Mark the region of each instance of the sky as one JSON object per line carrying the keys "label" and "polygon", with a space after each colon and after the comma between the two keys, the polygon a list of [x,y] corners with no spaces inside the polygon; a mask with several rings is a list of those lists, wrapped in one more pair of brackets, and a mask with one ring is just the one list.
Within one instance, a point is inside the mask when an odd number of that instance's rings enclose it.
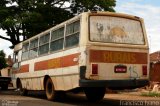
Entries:
{"label": "sky", "polygon": [[117,0],[116,6],[115,8],[116,12],[124,13],[134,15],[140,17],[144,19],[145,26],[148,38],[149,45],[150,49],[150,53],[152,53],[156,51],[160,51],[160,0]]}
{"label": "sky", "polygon": [[[117,11],[115,12],[124,13],[137,16],[143,18],[144,20],[147,34],[150,48],[150,53],[152,53],[160,50],[160,0],[117,0],[115,10]],[[8,47],[12,45],[10,42],[2,39],[0,39],[0,50],[4,50],[4,52],[8,55],[12,54],[14,52]],[[0,30],[0,34],[2,35],[6,35],[5,32],[6,31]]]}

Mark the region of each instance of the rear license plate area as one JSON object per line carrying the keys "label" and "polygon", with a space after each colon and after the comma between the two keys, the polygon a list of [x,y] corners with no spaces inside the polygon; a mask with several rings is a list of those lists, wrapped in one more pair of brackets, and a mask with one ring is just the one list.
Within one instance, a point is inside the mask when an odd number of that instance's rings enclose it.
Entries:
{"label": "rear license plate area", "polygon": [[127,71],[127,66],[122,65],[118,65],[114,67],[114,72],[117,73],[126,73]]}

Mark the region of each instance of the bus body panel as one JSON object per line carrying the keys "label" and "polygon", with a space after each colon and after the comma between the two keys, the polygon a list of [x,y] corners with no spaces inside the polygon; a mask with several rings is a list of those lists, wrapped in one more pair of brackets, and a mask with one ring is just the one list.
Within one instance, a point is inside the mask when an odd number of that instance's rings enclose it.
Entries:
{"label": "bus body panel", "polygon": [[[145,67],[149,68],[148,63],[148,51],[147,49],[145,50],[134,49],[134,52],[133,49],[125,48],[124,50],[124,48],[120,50],[119,48],[115,48],[113,49],[105,47],[94,46],[92,47],[88,50],[90,53],[88,61],[87,69],[89,72],[87,73],[90,73],[90,77],[89,75],[88,78],[93,76],[93,79],[96,75],[92,75],[91,69],[92,70],[91,65],[94,64],[98,64],[98,79],[101,80],[107,80],[130,79],[136,78],[139,79],[148,79],[149,75],[148,68],[147,71],[147,75],[142,75],[142,70],[143,66],[147,66]],[[115,72],[115,67],[119,65],[126,66],[126,68],[125,72]]]}
{"label": "bus body panel", "polygon": [[[44,56],[30,60],[22,62],[21,63],[20,71],[17,71],[16,73],[16,77],[21,79],[23,87],[32,90],[44,90],[44,86],[43,84],[45,75],[49,75],[52,79],[52,80],[55,85],[55,90],[69,90],[79,86],[78,81],[79,83],[79,59],[80,53],[79,48],[73,48],[60,53],[56,53]],[[33,83],[37,82],[38,84],[36,85]],[[83,60],[80,61],[83,62]]]}
{"label": "bus body panel", "polygon": [[[112,88],[112,87],[117,88],[128,88],[133,87],[131,88],[141,87],[147,85],[149,82],[149,51],[147,38],[145,29],[144,24],[142,19],[138,17],[131,16],[120,14],[114,14],[110,13],[108,14],[100,13],[97,17],[97,13],[91,13],[88,17],[89,20],[88,25],[89,29],[87,33],[88,33],[88,40],[86,46],[87,56],[87,60],[85,78],[80,79],[80,86],[85,87],[93,87],[104,86]],[[106,34],[108,37],[112,35],[116,37],[111,38],[113,37],[106,38]],[[131,37],[135,35],[136,34],[140,34],[136,37]],[[121,72],[115,72],[115,70],[119,70]],[[133,28],[132,25],[136,25]],[[123,31],[125,30],[129,31],[127,32]],[[128,34],[130,34],[128,38],[127,39]],[[108,16],[110,18],[105,18]],[[103,22],[103,19],[107,19],[105,20]],[[125,70],[125,72],[121,71]],[[96,37],[91,37],[94,36]],[[138,37],[141,36],[143,37]],[[123,40],[121,39],[124,38]]]}
{"label": "bus body panel", "polygon": [[[55,90],[60,90],[65,91],[80,87],[89,87],[87,86],[96,87],[100,86],[111,87],[118,87],[117,83],[122,83],[124,88],[130,86],[135,87],[139,87],[136,85],[146,86],[149,75],[149,67],[148,62],[149,64],[148,51],[148,44],[145,30],[142,18],[136,18],[133,16],[116,13],[105,12],[99,13],[93,13],[87,12],[80,15],[61,24],[43,32],[23,42],[24,43],[29,42],[29,41],[38,37],[39,38],[44,34],[52,31],[57,29],[63,25],[66,29],[67,24],[71,23],[77,20],[80,20],[79,44],[74,47],[68,48],[64,48],[61,50],[54,52],[50,52],[46,54],[33,58],[27,60],[23,60],[19,59],[20,66],[18,71],[13,71],[13,80],[15,88],[17,81],[18,77],[21,80],[23,88],[30,90],[45,90],[44,84],[45,80],[45,76],[49,76],[52,80]],[[109,42],[111,43],[101,42],[97,42],[91,41],[90,36],[91,36],[89,26],[90,25],[89,20],[90,16],[107,16],[120,17],[127,18],[140,21],[142,26],[145,44],[141,45],[134,45]],[[98,74],[92,74],[92,64],[98,64]],[[147,65],[147,75],[142,75],[142,67]],[[117,70],[123,71],[123,67],[126,67],[125,73],[115,73],[115,68],[118,66]],[[21,56],[23,53],[22,47],[19,49],[16,46],[16,50],[22,50],[19,54]],[[137,59],[140,55],[145,59],[144,63],[141,59]],[[125,55],[129,55],[130,60],[124,57]],[[108,53],[111,55],[107,58]],[[144,84],[138,84],[142,82]],[[115,58],[116,55],[118,59]],[[122,66],[118,69],[120,65]],[[130,85],[126,85],[130,83]],[[98,59],[95,58],[98,57]],[[109,60],[106,59],[109,58]]]}

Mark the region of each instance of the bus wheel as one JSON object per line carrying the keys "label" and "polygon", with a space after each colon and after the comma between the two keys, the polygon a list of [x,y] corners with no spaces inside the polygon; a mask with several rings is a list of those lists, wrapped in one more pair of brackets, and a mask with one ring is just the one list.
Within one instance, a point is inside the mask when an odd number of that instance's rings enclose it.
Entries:
{"label": "bus wheel", "polygon": [[28,91],[22,87],[22,84],[20,80],[18,83],[18,87],[17,88],[19,89],[20,93],[20,95],[25,96],[28,94]]}
{"label": "bus wheel", "polygon": [[51,79],[52,78],[48,78],[46,83],[45,88],[46,95],[48,100],[54,100],[56,96],[56,92],[55,92],[53,83]]}
{"label": "bus wheel", "polygon": [[85,86],[84,91],[88,100],[91,101],[98,101],[102,100],[105,94],[106,90],[106,88],[104,87],[86,87]]}

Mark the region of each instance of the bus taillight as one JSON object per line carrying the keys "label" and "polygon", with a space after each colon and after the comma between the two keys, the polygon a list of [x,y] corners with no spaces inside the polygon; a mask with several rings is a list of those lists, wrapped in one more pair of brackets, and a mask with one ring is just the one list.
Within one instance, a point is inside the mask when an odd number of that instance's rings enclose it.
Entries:
{"label": "bus taillight", "polygon": [[147,66],[142,66],[142,71],[143,75],[147,75]]}
{"label": "bus taillight", "polygon": [[98,64],[92,64],[92,74],[98,74]]}

